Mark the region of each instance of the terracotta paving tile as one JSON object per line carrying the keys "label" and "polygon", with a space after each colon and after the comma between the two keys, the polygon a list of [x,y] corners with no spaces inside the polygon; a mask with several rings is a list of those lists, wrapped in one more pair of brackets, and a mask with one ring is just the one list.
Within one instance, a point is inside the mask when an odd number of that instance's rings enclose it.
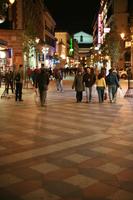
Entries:
{"label": "terracotta paving tile", "polygon": [[78,174],[78,170],[75,168],[63,168],[65,169],[61,169],[54,172],[48,173],[47,174],[43,176],[45,180],[46,181],[53,180],[54,181],[55,180],[59,180],[57,181],[62,180],[63,180],[67,178],[75,175]]}
{"label": "terracotta paving tile", "polygon": [[42,175],[42,174],[39,173],[34,170],[31,169],[27,167],[25,168],[17,169],[13,169],[12,172],[12,174],[16,175],[16,176],[25,180],[32,180],[30,179],[34,180],[32,179],[36,180],[40,179]]}
{"label": "terracotta paving tile", "polygon": [[114,193],[114,194],[109,197],[109,200],[132,200],[133,198],[133,193],[128,192],[123,190],[118,190],[118,191]]}
{"label": "terracotta paving tile", "polygon": [[129,181],[133,181],[133,169],[129,169],[125,170],[122,172],[118,174],[117,175],[118,179],[120,180]]}
{"label": "terracotta paving tile", "polygon": [[[133,190],[133,148],[132,143],[133,135],[132,133],[133,127],[132,123],[133,103],[132,99],[122,98],[119,97],[116,104],[110,104],[107,100],[104,104],[99,105],[97,99],[97,92],[94,93],[94,103],[90,104],[85,104],[85,92],[83,102],[80,104],[75,103],[75,91],[71,90],[72,81],[65,81],[64,88],[64,93],[60,94],[55,91],[54,81],[52,81],[48,92],[47,103],[47,107],[43,109],[35,104],[33,90],[24,90],[24,103],[15,102],[13,98],[8,101],[4,99],[0,100],[1,113],[0,118],[0,177],[2,177],[0,192],[0,200],[38,200],[42,199],[47,200],[132,200]],[[4,176],[8,174],[11,176]],[[0,87],[0,92],[2,91]]]}
{"label": "terracotta paving tile", "polygon": [[78,187],[71,184],[66,183],[62,181],[63,182],[59,181],[47,181],[44,185],[44,186],[47,190],[47,191],[51,193],[59,196],[63,198],[69,197],[73,198],[71,197],[78,198],[76,197],[80,198],[79,197],[81,198],[82,196],[82,192]]}
{"label": "terracotta paving tile", "polygon": [[91,168],[87,169],[86,167],[86,169],[82,168],[83,169],[79,169],[79,171],[80,173],[85,175],[89,177],[91,177],[98,180],[112,180],[113,181],[114,180],[115,182],[116,178],[114,175],[113,175],[109,173],[96,168]]}
{"label": "terracotta paving tile", "polygon": [[115,188],[115,187],[104,184],[100,182],[98,183],[97,183],[85,189],[84,190],[84,195],[86,198],[90,198],[94,199],[92,198],[98,198],[96,199],[100,198],[104,198],[112,194],[118,190]]}
{"label": "terracotta paving tile", "polygon": [[30,181],[26,180],[28,181],[24,181],[20,183],[12,185],[12,186],[6,188],[7,190],[8,191],[15,195],[21,196],[22,195],[26,194],[35,190],[41,187],[42,185],[43,184],[39,182],[41,181],[28,180]]}
{"label": "terracotta paving tile", "polygon": [[100,159],[99,158],[95,158],[93,159],[89,159],[89,160],[84,162],[80,164],[79,165],[80,168],[88,168],[97,167],[102,165],[107,162],[104,158]]}
{"label": "terracotta paving tile", "polygon": [[43,199],[46,200],[44,199],[49,200],[61,200],[59,199],[61,198],[56,195],[51,194],[44,189],[42,188],[39,189],[34,191],[22,196],[22,199],[25,200],[39,200]]}
{"label": "terracotta paving tile", "polygon": [[121,189],[128,191],[132,193],[133,193],[133,181],[120,181],[120,185]]}

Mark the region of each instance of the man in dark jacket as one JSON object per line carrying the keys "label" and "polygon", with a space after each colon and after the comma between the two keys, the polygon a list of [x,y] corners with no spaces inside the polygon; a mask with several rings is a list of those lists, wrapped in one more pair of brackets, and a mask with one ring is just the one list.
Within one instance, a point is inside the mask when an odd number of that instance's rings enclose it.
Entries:
{"label": "man in dark jacket", "polygon": [[85,84],[86,98],[86,102],[91,102],[92,100],[92,87],[94,84],[96,80],[96,77],[94,73],[94,70],[89,68],[90,67],[87,67],[86,72],[83,77],[83,81]]}
{"label": "man in dark jacket", "polygon": [[48,88],[49,80],[49,76],[45,68],[42,67],[40,72],[37,77],[36,82],[36,88],[40,89],[39,90],[40,98],[41,106],[45,106],[44,105],[46,101],[47,92]]}
{"label": "man in dark jacket", "polygon": [[23,74],[23,65],[19,65],[19,69],[16,71],[15,76],[15,86],[16,84],[15,88],[16,86],[15,100],[18,101],[16,100],[23,101],[22,96],[23,81],[23,77],[24,79]]}
{"label": "man in dark jacket", "polygon": [[110,69],[109,72],[109,73],[106,78],[106,83],[108,87],[108,91],[109,95],[110,103],[112,103],[116,102],[116,96],[118,87],[120,87],[119,82],[117,75],[113,70],[114,69]]}

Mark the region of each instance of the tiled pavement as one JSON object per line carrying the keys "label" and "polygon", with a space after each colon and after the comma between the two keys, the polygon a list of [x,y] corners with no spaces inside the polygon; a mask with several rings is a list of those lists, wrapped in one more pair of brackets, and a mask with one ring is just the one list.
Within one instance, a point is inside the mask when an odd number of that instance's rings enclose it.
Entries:
{"label": "tiled pavement", "polygon": [[35,104],[34,93],[32,89],[24,90],[23,98],[24,102],[15,102],[14,99],[1,99],[0,102],[0,200],[133,200],[133,116],[133,98],[123,98],[119,94],[117,104],[111,104],[107,101],[101,105],[97,101],[96,92],[93,103],[89,104],[84,102],[80,103],[75,103],[75,92],[71,90],[71,81],[65,81],[64,86],[64,93],[57,93],[54,89],[52,81],[49,88],[47,106],[42,108]]}

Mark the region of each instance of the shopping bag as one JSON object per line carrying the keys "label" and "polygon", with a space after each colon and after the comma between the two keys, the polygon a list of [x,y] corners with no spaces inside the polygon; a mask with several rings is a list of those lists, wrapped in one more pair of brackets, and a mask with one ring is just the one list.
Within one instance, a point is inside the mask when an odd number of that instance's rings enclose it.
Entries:
{"label": "shopping bag", "polygon": [[125,95],[123,90],[121,89],[123,88],[118,88],[117,91],[117,96],[121,98],[121,97],[125,97],[123,96]]}
{"label": "shopping bag", "polygon": [[107,92],[105,92],[104,95],[104,100],[107,100]]}
{"label": "shopping bag", "polygon": [[34,100],[36,105],[40,105],[40,97],[38,89],[35,89]]}

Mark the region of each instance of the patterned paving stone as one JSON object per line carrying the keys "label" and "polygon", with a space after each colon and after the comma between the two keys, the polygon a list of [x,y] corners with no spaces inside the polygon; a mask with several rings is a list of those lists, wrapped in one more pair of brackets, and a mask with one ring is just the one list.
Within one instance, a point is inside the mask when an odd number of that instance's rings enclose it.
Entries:
{"label": "patterned paving stone", "polygon": [[78,105],[75,101],[75,91],[71,90],[72,81],[67,81],[64,81],[64,93],[60,94],[56,92],[54,82],[55,81],[51,81],[48,93],[47,102],[47,107],[42,108],[35,103],[34,92],[32,89],[23,90],[23,94],[24,102],[15,102],[13,98],[8,100],[4,99],[0,100],[1,111],[0,120],[0,200],[28,200],[32,199],[39,200],[114,200],[133,200],[133,144],[133,127],[132,123],[133,107],[133,103],[132,99],[120,97],[119,95],[116,104],[111,104],[107,101],[102,104],[98,104],[97,92],[93,90],[93,103],[89,104],[85,103],[85,92],[83,96],[83,102]]}
{"label": "patterned paving stone", "polygon": [[117,174],[121,172],[122,171],[124,171],[124,168],[121,168],[120,166],[110,163],[106,163],[108,164],[103,165],[97,168],[102,170],[104,170],[102,171],[108,172],[112,174]]}
{"label": "patterned paving stone", "polygon": [[6,149],[4,146],[0,146],[0,151],[2,151]]}
{"label": "patterned paving stone", "polygon": [[91,158],[89,157],[78,154],[73,154],[71,155],[70,155],[66,157],[65,158],[65,159],[78,163],[80,163],[89,159]]}
{"label": "patterned paving stone", "polygon": [[37,190],[33,191],[35,192],[31,192],[26,195],[22,196],[22,199],[27,200],[60,200],[60,198],[58,196],[54,195],[52,195],[43,189],[39,189]]}
{"label": "patterned paving stone", "polygon": [[44,174],[50,172],[55,171],[59,169],[60,168],[56,166],[46,162],[44,163],[42,163],[38,165],[36,165],[32,167],[31,168],[36,170]]}
{"label": "patterned paving stone", "polygon": [[92,185],[97,182],[97,180],[81,175],[75,175],[77,176],[73,176],[67,179],[65,179],[65,182],[67,182],[74,185],[79,186],[81,188],[85,188],[91,185]]}
{"label": "patterned paving stone", "polygon": [[4,174],[0,175],[0,187],[5,187],[11,185],[15,183],[18,183],[22,181],[23,180],[19,178],[14,176],[11,174]]}
{"label": "patterned paving stone", "polygon": [[129,192],[121,190],[118,191],[111,196],[110,195],[109,200],[132,200],[133,198],[133,194]]}
{"label": "patterned paving stone", "polygon": [[29,145],[34,143],[34,141],[30,140],[25,140],[27,139],[23,140],[17,141],[17,144],[24,145]]}

